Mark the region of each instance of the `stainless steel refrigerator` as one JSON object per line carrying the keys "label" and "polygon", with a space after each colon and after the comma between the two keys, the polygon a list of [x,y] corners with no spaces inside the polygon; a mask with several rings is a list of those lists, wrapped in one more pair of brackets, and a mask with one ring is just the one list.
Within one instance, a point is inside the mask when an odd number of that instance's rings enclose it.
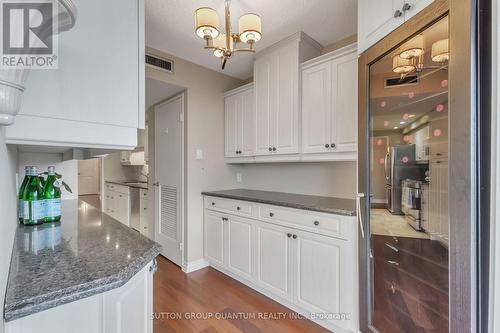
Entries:
{"label": "stainless steel refrigerator", "polygon": [[402,215],[401,204],[402,186],[401,182],[406,179],[417,180],[423,180],[425,176],[425,171],[428,167],[425,165],[417,164],[415,158],[415,144],[409,145],[397,145],[389,147],[385,157],[385,174],[387,198],[387,209],[393,214],[398,215]]}

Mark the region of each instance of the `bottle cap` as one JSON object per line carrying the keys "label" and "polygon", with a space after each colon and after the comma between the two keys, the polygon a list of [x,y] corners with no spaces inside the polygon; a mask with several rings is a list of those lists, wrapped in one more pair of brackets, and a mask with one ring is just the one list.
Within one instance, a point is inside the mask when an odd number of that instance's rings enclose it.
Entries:
{"label": "bottle cap", "polygon": [[48,169],[48,174],[51,175],[55,175],[55,167],[53,166],[49,166]]}

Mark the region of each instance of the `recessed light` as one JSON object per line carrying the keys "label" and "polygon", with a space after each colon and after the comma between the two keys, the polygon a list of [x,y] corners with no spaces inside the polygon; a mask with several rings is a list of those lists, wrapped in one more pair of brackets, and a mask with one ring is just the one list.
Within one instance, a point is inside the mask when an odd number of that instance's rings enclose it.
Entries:
{"label": "recessed light", "polygon": [[405,121],[400,121],[401,126],[402,125],[405,124]]}
{"label": "recessed light", "polygon": [[413,114],[411,114],[407,117],[412,118],[416,116]]}
{"label": "recessed light", "polygon": [[394,129],[398,129],[400,127],[396,126],[394,127],[392,128]]}

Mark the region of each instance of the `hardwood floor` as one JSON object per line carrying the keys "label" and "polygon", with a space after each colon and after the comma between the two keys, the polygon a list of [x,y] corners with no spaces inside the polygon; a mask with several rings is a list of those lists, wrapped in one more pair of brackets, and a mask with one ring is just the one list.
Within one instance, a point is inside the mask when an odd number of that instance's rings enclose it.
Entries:
{"label": "hardwood floor", "polygon": [[[254,333],[281,332],[299,333],[329,332],[325,329],[306,319],[293,319],[294,312],[231,278],[211,268],[207,268],[185,275],[180,268],[159,255],[158,260],[158,270],[154,276],[154,333],[175,332],[181,333],[198,332],[208,333],[225,332],[231,333],[242,332]],[[281,315],[281,319],[267,319],[262,316],[272,316],[276,318]],[[195,316],[203,316],[196,319],[190,319]]]}

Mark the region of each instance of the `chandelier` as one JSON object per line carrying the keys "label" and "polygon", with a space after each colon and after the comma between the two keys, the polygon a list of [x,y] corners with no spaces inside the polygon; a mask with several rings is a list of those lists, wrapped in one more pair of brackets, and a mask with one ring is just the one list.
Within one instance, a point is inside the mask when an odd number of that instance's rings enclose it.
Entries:
{"label": "chandelier", "polygon": [[393,72],[399,74],[403,80],[408,74],[415,72],[418,74],[425,69],[446,69],[446,66],[449,60],[449,48],[448,44],[449,42],[447,38],[434,42],[431,47],[431,58],[432,62],[439,63],[441,66],[424,66],[424,39],[422,35],[417,35],[408,43],[403,51],[393,57]]}
{"label": "chandelier", "polygon": [[[240,52],[255,52],[253,45],[261,39],[261,20],[259,16],[255,14],[249,13],[243,15],[239,18],[238,23],[239,32],[234,34],[231,30],[230,11],[230,0],[225,0],[225,33],[221,33],[219,27],[219,19],[218,14],[214,9],[206,7],[198,8],[195,12],[195,29],[196,35],[205,40],[205,44],[204,48],[212,50],[214,55],[221,60],[222,69],[224,69],[227,61],[231,57],[233,53]],[[240,48],[236,47],[240,43],[246,43],[247,47]]]}

